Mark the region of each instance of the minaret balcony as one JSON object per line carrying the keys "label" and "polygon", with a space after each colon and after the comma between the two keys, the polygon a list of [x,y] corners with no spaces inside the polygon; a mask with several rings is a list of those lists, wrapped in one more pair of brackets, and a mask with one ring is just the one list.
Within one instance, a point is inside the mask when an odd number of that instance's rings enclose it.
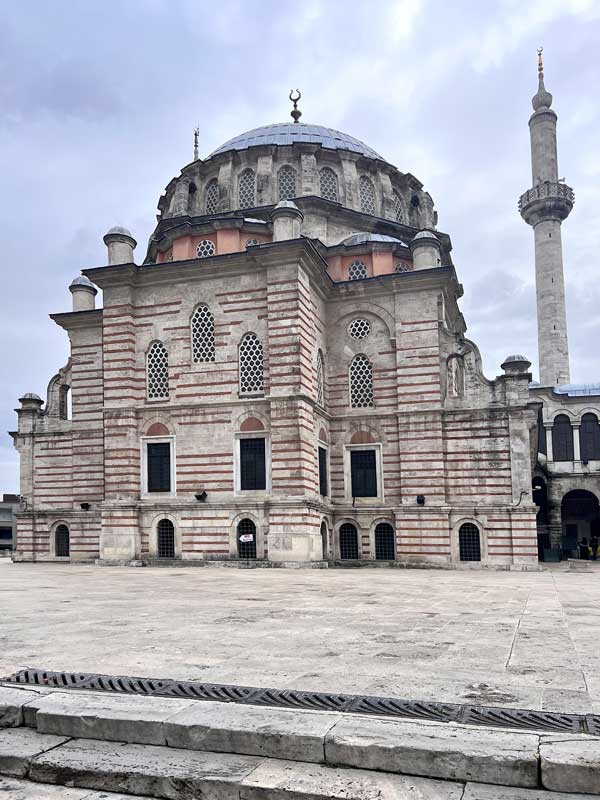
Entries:
{"label": "minaret balcony", "polygon": [[533,225],[540,221],[548,219],[564,220],[572,210],[574,203],[574,190],[563,182],[542,181],[521,195],[518,202],[518,208],[521,215],[528,224]]}

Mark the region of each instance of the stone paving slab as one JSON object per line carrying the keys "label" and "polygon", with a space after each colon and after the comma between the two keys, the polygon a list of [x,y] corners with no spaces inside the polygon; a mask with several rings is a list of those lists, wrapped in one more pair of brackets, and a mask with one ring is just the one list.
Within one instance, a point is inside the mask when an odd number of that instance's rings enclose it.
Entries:
{"label": "stone paving slab", "polygon": [[544,787],[553,791],[568,791],[592,794],[600,794],[600,740],[589,737],[562,737],[555,739],[543,736],[540,747],[540,757],[542,781]]}
{"label": "stone paving slab", "polygon": [[591,800],[590,794],[577,794],[539,790],[522,789],[474,783],[468,783],[461,800]]}
{"label": "stone paving slab", "polygon": [[0,728],[16,727],[23,724],[23,705],[29,701],[34,700],[37,696],[35,692],[29,691],[25,688],[14,688],[7,686],[0,686]]}
{"label": "stone paving slab", "polygon": [[[132,795],[117,794],[109,792],[99,792],[86,789],[78,789],[62,786],[43,784],[0,776],[0,797],[9,800],[131,800]],[[138,796],[138,800],[156,800],[156,798]]]}
{"label": "stone paving slab", "polygon": [[67,741],[65,737],[51,736],[42,736],[35,731],[25,728],[8,728],[0,730],[0,774],[16,777],[22,777],[26,776],[30,761],[37,756]]}

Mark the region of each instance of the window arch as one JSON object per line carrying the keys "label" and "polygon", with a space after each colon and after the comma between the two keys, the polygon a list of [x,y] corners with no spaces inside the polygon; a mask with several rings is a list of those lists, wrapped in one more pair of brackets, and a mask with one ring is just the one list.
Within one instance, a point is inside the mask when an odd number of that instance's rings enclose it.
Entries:
{"label": "window arch", "polygon": [[201,305],[196,308],[191,320],[192,359],[194,363],[209,362],[215,362],[215,356],[214,317],[207,305]]}
{"label": "window arch", "polygon": [[395,535],[393,525],[384,522],[378,524],[375,528],[375,556],[376,560],[395,560]]}
{"label": "window arch", "polygon": [[393,193],[393,205],[394,219],[398,222],[403,222],[404,218],[404,210],[402,200],[400,195],[398,191],[394,190]]}
{"label": "window arch", "polygon": [[242,339],[239,348],[239,386],[240,394],[254,394],[262,392],[264,388],[263,363],[263,347],[259,338],[253,333],[247,333]]}
{"label": "window arch", "polygon": [[472,523],[464,523],[460,526],[459,533],[459,555],[460,561],[481,561],[481,553],[480,532],[478,527]]}
{"label": "window arch", "polygon": [[257,536],[256,525],[251,519],[245,518],[240,521],[237,527],[237,550],[239,559],[257,559],[257,554],[256,540]]}
{"label": "window arch", "polygon": [[332,201],[338,202],[339,198],[338,193],[338,183],[336,174],[330,167],[324,167],[319,171],[320,187],[320,194],[322,198]]}
{"label": "window arch", "polygon": [[364,354],[357,354],[351,362],[349,372],[350,394],[350,404],[352,408],[374,407],[372,364]]}
{"label": "window arch", "polygon": [[600,426],[597,415],[591,413],[587,413],[582,416],[580,431],[580,440],[581,460],[585,461],[596,460],[600,460]]}
{"label": "window arch", "polygon": [[206,258],[214,256],[216,254],[216,250],[214,242],[210,240],[202,240],[197,244],[196,251],[196,258]]}
{"label": "window arch", "polygon": [[324,363],[322,351],[319,349],[317,353],[316,370],[316,387],[317,403],[323,408],[325,404],[325,391],[324,368]]}
{"label": "window arch", "polygon": [[255,198],[255,174],[253,170],[249,168],[246,168],[240,174],[238,180],[238,203],[240,209],[250,208],[254,207],[256,203]]}
{"label": "window arch", "polygon": [[157,557],[163,559],[171,559],[175,558],[175,532],[173,523],[168,519],[164,518],[159,521],[157,525]]}
{"label": "window arch", "polygon": [[345,523],[340,526],[339,533],[340,558],[343,560],[359,559],[358,534],[357,529],[355,525],[351,523]]}
{"label": "window arch", "polygon": [[146,361],[147,381],[147,395],[149,399],[164,399],[169,397],[169,374],[168,353],[163,343],[159,341],[155,341],[151,345],[147,353]]}
{"label": "window arch", "polygon": [[554,418],[552,433],[553,461],[572,461],[574,458],[574,453],[573,432],[570,420],[568,416],[564,414],[560,414]]}
{"label": "window arch", "polygon": [[348,270],[348,281],[363,279],[368,277],[367,266],[363,261],[355,260],[350,263]]}
{"label": "window arch", "polygon": [[217,179],[211,179],[206,186],[205,195],[205,214],[214,214],[217,212],[219,196],[218,185]]}
{"label": "window arch", "polygon": [[54,539],[55,557],[70,557],[70,531],[66,524],[61,523],[56,528],[54,534]]}
{"label": "window arch", "polygon": [[296,178],[297,174],[295,169],[289,165],[283,165],[278,172],[278,197],[279,201],[292,199],[297,196],[296,187]]}
{"label": "window arch", "polygon": [[321,539],[322,547],[322,559],[324,560],[328,558],[328,529],[326,521],[322,521],[320,528]]}
{"label": "window arch", "polygon": [[369,177],[362,175],[359,180],[359,195],[361,211],[364,213],[372,215],[376,215],[375,192],[373,183]]}

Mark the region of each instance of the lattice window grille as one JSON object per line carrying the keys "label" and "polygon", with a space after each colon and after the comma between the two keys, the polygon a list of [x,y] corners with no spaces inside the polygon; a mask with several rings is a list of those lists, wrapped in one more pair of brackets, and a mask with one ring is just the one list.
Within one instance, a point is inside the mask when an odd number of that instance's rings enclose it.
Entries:
{"label": "lattice window grille", "polygon": [[323,168],[320,172],[320,193],[322,198],[332,201],[338,202],[338,186],[337,177],[334,171],[329,168]]}
{"label": "lattice window grille", "polygon": [[251,208],[255,206],[255,175],[252,169],[245,169],[240,175],[238,181],[238,203],[240,209]]}
{"label": "lattice window grille", "polygon": [[402,222],[404,217],[403,205],[399,194],[395,191],[393,192],[394,212],[394,217],[397,222]]}
{"label": "lattice window grille", "polygon": [[358,318],[351,322],[348,328],[348,334],[354,339],[359,340],[368,336],[371,330],[371,325],[368,319]]}
{"label": "lattice window grille", "polygon": [[339,535],[340,557],[344,560],[354,560],[359,558],[358,537],[358,533],[356,527],[350,523],[345,523],[340,526]]}
{"label": "lattice window grille", "polygon": [[253,521],[249,519],[242,519],[238,525],[237,530],[237,537],[238,557],[242,559],[256,559],[257,555],[256,540],[257,536],[256,527]]}
{"label": "lattice window grille", "polygon": [[375,191],[372,181],[367,176],[361,176],[359,182],[359,194],[361,210],[365,214],[375,215],[376,211],[375,200]]}
{"label": "lattice window grille", "polygon": [[254,394],[263,392],[264,387],[263,364],[263,347],[259,338],[254,333],[249,333],[244,336],[241,342],[239,350],[239,368],[240,394]]}
{"label": "lattice window grille", "polygon": [[173,262],[173,251],[172,249],[168,251],[167,258],[167,262]]}
{"label": "lattice window grille", "polygon": [[472,523],[464,523],[459,530],[459,556],[461,561],[481,561],[481,554],[480,533],[478,527]]}
{"label": "lattice window grille", "polygon": [[367,277],[367,267],[365,263],[359,260],[351,261],[348,271],[348,279],[352,281],[362,279]]}
{"label": "lattice window grille", "polygon": [[154,342],[151,346],[147,354],[147,393],[149,399],[161,399],[169,397],[169,382],[168,353],[162,342]]}
{"label": "lattice window grille", "polygon": [[278,192],[279,200],[288,200],[296,197],[296,171],[293,167],[286,165],[279,169],[278,174]]}
{"label": "lattice window grille", "polygon": [[171,559],[175,558],[175,533],[173,523],[168,519],[161,519],[157,526],[157,552],[158,558],[162,558]]}
{"label": "lattice window grille", "polygon": [[258,240],[254,238],[255,239],[248,239],[245,244],[246,249],[247,248],[251,246],[255,246],[259,244],[259,242]]}
{"label": "lattice window grille", "polygon": [[374,403],[372,365],[368,358],[362,354],[358,354],[352,361],[350,367],[350,399],[351,407],[358,408],[372,407]]}
{"label": "lattice window grille", "polygon": [[59,524],[55,531],[55,557],[70,557],[70,533],[68,527],[64,524]]}
{"label": "lattice window grille", "polygon": [[375,529],[375,556],[376,560],[395,560],[395,535],[393,526],[388,523],[378,523]]}
{"label": "lattice window grille", "polygon": [[199,258],[205,258],[209,257],[214,256],[216,251],[214,242],[207,240],[203,240],[198,243],[196,250],[196,256]]}
{"label": "lattice window grille", "polygon": [[319,350],[317,354],[316,369],[317,395],[317,404],[324,408],[324,366],[322,352]]}
{"label": "lattice window grille", "polygon": [[406,263],[402,262],[397,262],[395,265],[395,272],[398,273],[402,273],[410,271],[410,268]]}
{"label": "lattice window grille", "polygon": [[205,196],[205,206],[206,214],[215,214],[217,211],[219,195],[218,188],[218,182],[215,180],[211,180],[207,186]]}
{"label": "lattice window grille", "polygon": [[201,305],[195,311],[192,317],[191,324],[192,346],[192,355],[194,363],[209,362],[215,361],[215,349],[214,318],[212,313],[206,305]]}

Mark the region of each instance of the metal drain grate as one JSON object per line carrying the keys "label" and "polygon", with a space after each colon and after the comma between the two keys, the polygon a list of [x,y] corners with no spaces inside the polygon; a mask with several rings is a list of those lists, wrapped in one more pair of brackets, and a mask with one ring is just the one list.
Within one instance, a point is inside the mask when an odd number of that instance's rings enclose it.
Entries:
{"label": "metal drain grate", "polygon": [[331,711],[374,715],[378,716],[444,722],[460,722],[461,724],[566,733],[584,733],[600,737],[600,715],[583,715],[531,710],[406,700],[373,696],[274,689],[175,680],[52,671],[36,669],[24,669],[2,680],[4,683],[134,694],[209,700],[285,708]]}

